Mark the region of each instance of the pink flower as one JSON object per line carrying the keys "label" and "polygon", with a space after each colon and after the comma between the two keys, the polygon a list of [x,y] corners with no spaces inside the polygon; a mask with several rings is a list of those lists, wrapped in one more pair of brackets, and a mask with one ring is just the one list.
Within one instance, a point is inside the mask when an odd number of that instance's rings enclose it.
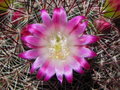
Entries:
{"label": "pink flower", "polygon": [[35,24],[31,24],[25,27],[24,30],[28,32],[24,34],[22,34],[22,39],[24,42],[31,50],[29,50],[19,54],[19,57],[26,59],[36,59],[32,65],[31,68],[30,72],[32,73],[36,70],[38,69],[37,78],[39,79],[44,78],[45,81],[49,80],[52,76],[56,74],[57,78],[62,84],[63,78],[64,75],[65,77],[69,83],[71,83],[73,79],[73,70],[79,73],[84,73],[84,69],[88,70],[90,67],[89,63],[84,59],[86,58],[90,58],[96,56],[96,53],[91,50],[88,47],[87,49],[87,44],[90,44],[96,42],[98,39],[98,37],[93,35],[89,35],[83,34],[87,26],[87,21],[82,21],[86,19],[84,16],[77,16],[68,21],[67,18],[65,10],[62,8],[55,8],[53,14],[52,19],[49,15],[46,10],[41,10],[41,15],[43,23],[41,24],[37,23]]}
{"label": "pink flower", "polygon": [[96,29],[98,29],[100,31],[104,31],[110,29],[111,25],[110,22],[109,22],[104,19],[98,19],[94,21],[94,22]]}

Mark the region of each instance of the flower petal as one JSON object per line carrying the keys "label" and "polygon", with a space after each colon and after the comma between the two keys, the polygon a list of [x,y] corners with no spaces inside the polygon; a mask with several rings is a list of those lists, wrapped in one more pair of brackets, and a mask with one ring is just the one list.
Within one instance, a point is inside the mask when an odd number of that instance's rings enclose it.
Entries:
{"label": "flower petal", "polygon": [[26,30],[27,28],[29,32],[36,36],[40,37],[44,36],[44,35],[46,32],[46,28],[43,24],[39,24],[38,23],[34,24],[31,24],[26,27]]}
{"label": "flower petal", "polygon": [[45,9],[41,10],[41,15],[43,23],[48,26],[51,25],[52,20],[51,19],[51,18]]}
{"label": "flower petal", "polygon": [[87,26],[88,22],[87,21],[79,24],[74,28],[73,29],[71,32],[71,33],[76,35],[77,36],[83,33],[85,30]]}
{"label": "flower petal", "polygon": [[59,81],[62,83],[63,79],[64,69],[64,65],[60,62],[59,62],[55,64],[55,69],[56,75]]}
{"label": "flower petal", "polygon": [[48,67],[49,63],[49,61],[46,61],[43,65],[39,70],[37,74],[37,78],[40,79],[45,76],[45,73]]}
{"label": "flower petal", "polygon": [[76,45],[84,45],[93,43],[99,40],[99,37],[92,35],[84,35],[82,36],[76,40]]}
{"label": "flower petal", "polygon": [[38,56],[42,54],[40,53],[39,49],[31,49],[33,50],[29,50],[19,54],[18,56],[25,59],[34,59],[38,57]]}
{"label": "flower petal", "polygon": [[30,72],[32,73],[37,69],[43,65],[43,64],[46,60],[46,59],[41,57],[40,55],[38,58],[37,56],[37,58],[32,65]]}
{"label": "flower petal", "polygon": [[88,62],[83,58],[76,56],[73,57],[80,63],[81,67],[82,67],[88,70],[89,68],[90,70],[90,66]]}
{"label": "flower petal", "polygon": [[84,71],[81,66],[79,62],[73,58],[70,63],[71,68],[72,68],[77,72],[81,74],[85,73],[84,72]]}
{"label": "flower petal", "polygon": [[52,19],[54,24],[60,25],[58,24],[66,25],[67,19],[66,13],[64,9],[62,8],[55,8],[54,11]]}
{"label": "flower petal", "polygon": [[25,45],[30,48],[40,48],[40,47],[32,45],[28,43],[24,42]]}
{"label": "flower petal", "polygon": [[22,29],[21,36],[25,36],[33,34],[28,31],[28,26],[30,25],[28,25]]}
{"label": "flower petal", "polygon": [[48,81],[55,73],[55,68],[53,64],[51,63],[48,67],[46,71],[46,75],[44,79],[44,81]]}
{"label": "flower petal", "polygon": [[70,33],[81,21],[85,19],[85,17],[83,16],[77,16],[75,17],[70,20],[69,21],[67,25],[67,31],[68,29]]}
{"label": "flower petal", "polygon": [[22,40],[29,44],[30,44],[34,46],[45,46],[43,45],[44,43],[40,40],[41,39],[30,35],[28,36],[22,37]]}
{"label": "flower petal", "polygon": [[69,83],[72,83],[73,79],[73,73],[72,68],[68,65],[66,66],[65,66],[64,70],[65,72],[64,73],[66,78]]}
{"label": "flower petal", "polygon": [[91,58],[96,56],[96,53],[89,49],[85,47],[78,47],[78,49],[77,56],[82,57],[90,57]]}

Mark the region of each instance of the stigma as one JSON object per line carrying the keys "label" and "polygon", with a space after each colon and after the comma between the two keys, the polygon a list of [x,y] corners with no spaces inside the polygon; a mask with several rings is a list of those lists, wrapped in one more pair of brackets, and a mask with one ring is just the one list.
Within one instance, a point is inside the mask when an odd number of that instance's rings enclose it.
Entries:
{"label": "stigma", "polygon": [[68,37],[62,33],[59,32],[52,34],[51,35],[48,39],[50,40],[48,40],[49,42],[48,46],[49,45],[48,47],[49,57],[53,59],[54,60],[63,60],[63,61],[67,59],[67,58],[70,54],[70,48],[69,44]]}

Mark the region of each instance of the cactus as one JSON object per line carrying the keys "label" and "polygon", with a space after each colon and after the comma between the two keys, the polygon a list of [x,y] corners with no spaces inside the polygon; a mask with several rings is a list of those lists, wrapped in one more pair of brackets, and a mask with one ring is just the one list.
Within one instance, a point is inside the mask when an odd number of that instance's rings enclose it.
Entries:
{"label": "cactus", "polygon": [[[119,27],[116,27],[116,23],[113,22],[114,18],[110,17],[111,18],[106,18],[104,15],[104,11],[103,11],[105,0],[16,0],[12,5],[12,6],[6,9],[10,12],[3,15],[3,13],[0,13],[0,90],[89,90],[93,89],[93,90],[97,89],[110,90],[116,90],[120,88],[119,81],[120,81],[119,68],[120,61],[119,54],[119,42],[120,38],[119,31]],[[38,23],[42,23],[42,22],[39,11],[43,9],[46,9],[50,15],[51,16],[53,15],[52,10],[57,7],[57,8],[62,7],[66,10],[66,12],[69,20],[74,17],[77,16],[84,16],[88,18],[84,19],[88,21],[88,26],[84,34],[88,34],[95,35],[100,37],[100,41],[96,43],[91,45],[91,49],[97,52],[97,56],[93,59],[89,58],[87,59],[91,66],[90,70],[85,70],[84,74],[80,75],[77,73],[73,71],[74,80],[73,80],[72,84],[67,83],[67,82],[63,77],[63,82],[62,84],[57,80],[55,75],[48,81],[47,82],[42,79],[38,80],[36,77],[37,71],[32,74],[30,74],[30,70],[31,66],[32,65],[34,60],[30,60],[22,59],[18,57],[18,54],[25,51],[29,49],[21,40],[21,35],[26,35],[30,34],[30,33],[26,31],[22,31],[24,27],[28,24]],[[100,19],[98,18],[103,18],[111,24],[111,28],[110,28],[108,33],[102,33],[104,32],[99,33],[99,31],[94,23],[94,21]],[[16,14],[15,11],[19,15],[15,18]],[[5,10],[2,7],[1,10]],[[116,22],[120,22],[117,19]],[[12,18],[15,17],[14,19]]]}

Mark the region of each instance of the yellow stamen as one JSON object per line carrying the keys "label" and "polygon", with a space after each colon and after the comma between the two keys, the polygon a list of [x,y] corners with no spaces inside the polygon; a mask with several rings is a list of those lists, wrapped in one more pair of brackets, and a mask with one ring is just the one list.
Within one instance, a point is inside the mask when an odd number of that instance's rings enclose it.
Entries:
{"label": "yellow stamen", "polygon": [[59,33],[55,35],[54,34],[54,38],[53,36],[48,39],[50,39],[49,48],[49,54],[50,58],[57,60],[65,60],[70,54],[70,46],[69,48],[67,37],[66,38],[63,34]]}

